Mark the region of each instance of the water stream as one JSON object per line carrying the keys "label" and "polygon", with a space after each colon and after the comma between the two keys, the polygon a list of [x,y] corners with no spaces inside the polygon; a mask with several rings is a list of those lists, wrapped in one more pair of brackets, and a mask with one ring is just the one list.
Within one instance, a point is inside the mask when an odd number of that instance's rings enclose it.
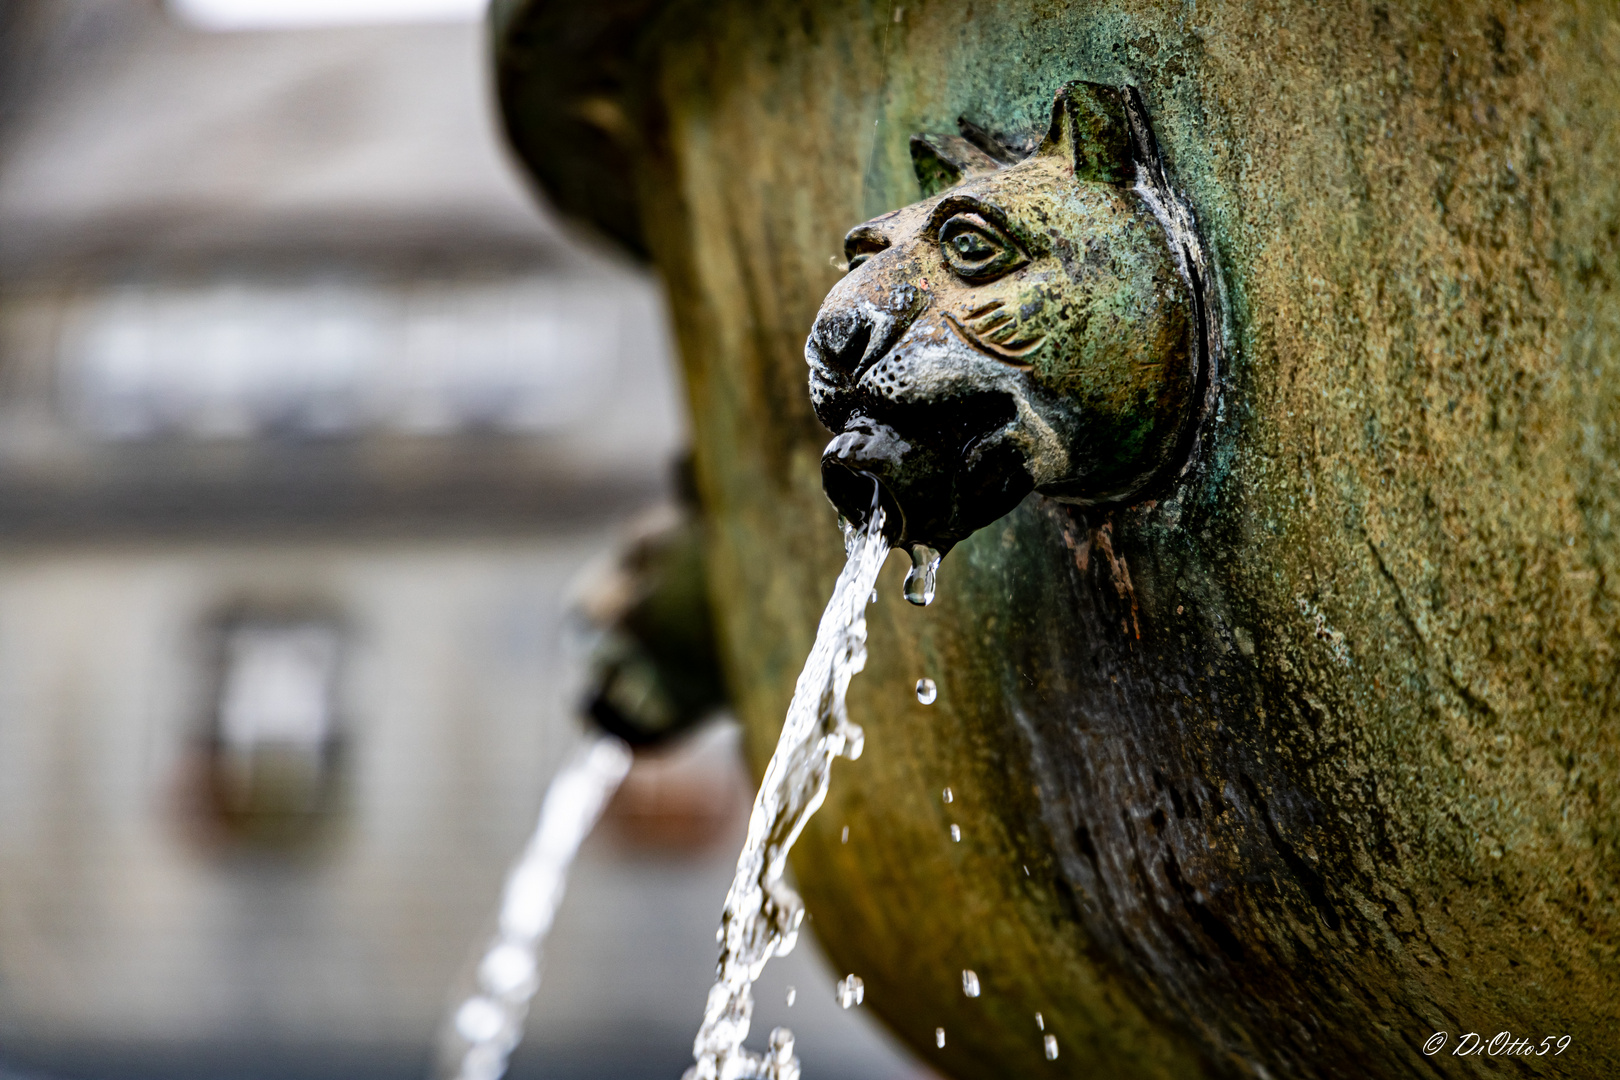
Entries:
{"label": "water stream", "polygon": [[476,987],[455,1006],[441,1045],[439,1076],[445,1080],[497,1080],[505,1073],[511,1053],[521,1039],[523,1022],[541,977],[541,947],[564,894],[567,873],[581,845],[629,769],[632,753],[620,739],[601,735],[582,747],[555,775],[547,790],[534,833],[509,873],[502,893],[497,928],[475,970]]}
{"label": "water stream", "polygon": [[[863,668],[867,656],[865,610],[889,550],[881,510],[876,508],[864,526],[845,530],[847,561],[821,619],[813,647],[798,680],[778,742],[755,799],[747,835],[720,921],[718,977],[708,996],[702,1025],[694,1042],[694,1063],[683,1080],[797,1080],[800,1070],[791,1031],[780,1026],[770,1033],[768,1049],[762,1053],[745,1049],[753,1008],[752,987],[772,955],[785,955],[793,948],[804,913],[801,900],[785,881],[788,852],[826,796],[834,757],[858,758],[863,744],[862,731],[847,716],[845,697],[851,677]],[[854,1001],[856,984],[844,984]]]}

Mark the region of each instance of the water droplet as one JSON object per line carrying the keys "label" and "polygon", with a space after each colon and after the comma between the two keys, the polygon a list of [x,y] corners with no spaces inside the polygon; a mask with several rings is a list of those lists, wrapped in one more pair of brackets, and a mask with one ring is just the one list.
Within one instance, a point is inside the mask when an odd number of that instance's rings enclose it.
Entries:
{"label": "water droplet", "polygon": [[916,684],[916,697],[920,704],[927,705],[931,704],[937,699],[937,687],[934,681],[928,678],[921,678]]}
{"label": "water droplet", "polygon": [[455,1029],[468,1043],[481,1043],[489,1040],[499,1033],[505,1019],[504,1012],[497,1003],[484,996],[475,996],[466,1001],[457,1012],[455,1018]]}
{"label": "water droplet", "polygon": [[1024,873],[1026,877],[1031,876],[1027,866],[1021,864]]}
{"label": "water droplet", "polygon": [[981,990],[979,979],[976,973],[969,968],[962,971],[962,984],[965,995],[971,998],[979,998]]}
{"label": "water droplet", "polygon": [[848,1009],[854,1005],[862,1003],[864,996],[864,982],[858,975],[850,974],[836,984],[836,999],[842,1008]]}
{"label": "water droplet", "polygon": [[[783,1025],[773,1028],[768,1038],[768,1043],[772,1057],[780,1064],[785,1064],[793,1059],[795,1038],[791,1030]],[[1049,1050],[1049,1057],[1055,1056],[1055,1050]]]}
{"label": "water droplet", "polygon": [[874,587],[869,596],[868,603],[871,604],[875,604],[878,600],[878,592]]}
{"label": "water droplet", "polygon": [[932,603],[935,595],[936,573],[942,557],[938,551],[925,544],[916,544],[911,548],[912,567],[904,582],[904,594],[907,601],[917,606],[926,606]]}
{"label": "water droplet", "polygon": [[849,839],[849,828],[846,824],[842,829],[841,838],[841,843],[847,844]]}
{"label": "water droplet", "polygon": [[520,989],[536,974],[537,966],[534,955],[528,950],[519,945],[508,942],[498,945],[485,955],[478,969],[479,978],[485,989],[498,996],[506,996]]}
{"label": "water droplet", "polygon": [[958,825],[953,822],[950,826],[950,835],[953,842],[960,842],[961,838],[961,831]]}
{"label": "water droplet", "polygon": [[1037,1011],[1035,1014],[1035,1018],[1037,1025],[1040,1030],[1044,1031],[1044,1019],[1041,1012]]}
{"label": "water droplet", "polygon": [[946,1037],[945,1030],[941,1027],[937,1027],[935,1033],[936,1047],[943,1048],[946,1043]]}
{"label": "water droplet", "polygon": [[792,1007],[796,1000],[796,988],[791,985],[786,988],[786,1002],[788,1007]]}
{"label": "water droplet", "polygon": [[864,749],[864,730],[858,725],[846,720],[843,727],[844,745],[841,753],[847,760],[854,761],[859,759]]}
{"label": "water droplet", "polygon": [[1058,1044],[1055,1035],[1047,1034],[1044,1038],[1045,1056],[1047,1060],[1055,1060],[1058,1056]]}
{"label": "water droplet", "polygon": [[943,789],[942,797],[944,802],[948,804],[952,802],[954,798],[952,789],[948,786]]}

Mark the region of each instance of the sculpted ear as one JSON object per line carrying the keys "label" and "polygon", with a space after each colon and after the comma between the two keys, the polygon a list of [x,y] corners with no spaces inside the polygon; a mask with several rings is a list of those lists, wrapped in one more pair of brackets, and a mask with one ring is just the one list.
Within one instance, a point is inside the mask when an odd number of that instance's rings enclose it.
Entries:
{"label": "sculpted ear", "polygon": [[935,195],[972,177],[996,171],[1001,164],[967,139],[957,135],[920,134],[911,136],[910,148],[914,169],[924,197]]}
{"label": "sculpted ear", "polygon": [[1063,157],[1072,164],[1076,180],[1124,185],[1134,182],[1138,164],[1153,160],[1153,150],[1143,140],[1148,138],[1145,126],[1134,122],[1133,111],[1137,117],[1143,115],[1139,94],[1133,87],[1117,87],[1075,80],[1058,89],[1048,133],[1036,153]]}

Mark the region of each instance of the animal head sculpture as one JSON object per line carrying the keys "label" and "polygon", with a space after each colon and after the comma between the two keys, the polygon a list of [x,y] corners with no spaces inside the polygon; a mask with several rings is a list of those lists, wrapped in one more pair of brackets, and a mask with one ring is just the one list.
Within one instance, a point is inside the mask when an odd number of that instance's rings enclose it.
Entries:
{"label": "animal head sculpture", "polygon": [[1018,156],[964,120],[961,136],[914,136],[910,149],[925,199],[857,226],[844,240],[849,272],[821,305],[806,347],[812,402],[820,421],[837,434],[823,454],[824,488],[845,517],[858,521],[870,513],[876,483],[895,546],[929,545],[941,552],[1015,507],[1031,489],[1078,504],[1122,504],[1148,497],[1186,464],[1210,368],[1200,247],[1188,216],[1169,190],[1140,100],[1134,89],[1075,82],[1058,91],[1047,136],[1029,156]]}

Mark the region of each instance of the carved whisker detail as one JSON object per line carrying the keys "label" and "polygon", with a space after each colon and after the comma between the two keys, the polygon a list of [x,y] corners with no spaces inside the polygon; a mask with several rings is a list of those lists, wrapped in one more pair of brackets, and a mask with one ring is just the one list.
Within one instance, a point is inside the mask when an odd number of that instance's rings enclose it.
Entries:
{"label": "carved whisker detail", "polygon": [[[1030,365],[1022,361],[1021,357],[1037,349],[1045,340],[1046,334],[1036,334],[1030,337],[1018,338],[1005,343],[992,341],[970,329],[953,316],[946,315],[946,321],[962,340],[974,348],[1000,361],[1022,369],[1028,369]],[[1008,330],[1015,332],[1019,329],[1017,324],[1011,322],[1006,325]]]}

